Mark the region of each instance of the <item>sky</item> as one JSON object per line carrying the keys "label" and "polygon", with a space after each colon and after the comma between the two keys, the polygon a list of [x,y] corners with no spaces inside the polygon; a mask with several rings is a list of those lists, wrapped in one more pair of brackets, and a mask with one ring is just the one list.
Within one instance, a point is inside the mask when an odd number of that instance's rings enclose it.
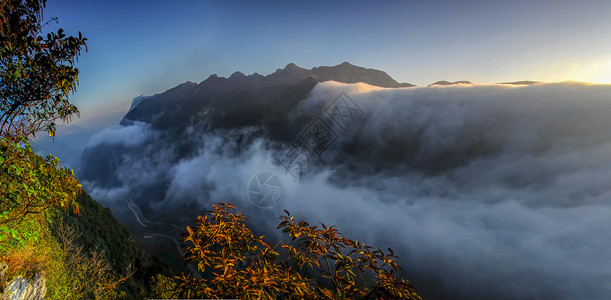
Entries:
{"label": "sky", "polygon": [[355,65],[382,70],[398,81],[424,86],[439,80],[467,80],[478,83],[489,83],[525,80],[548,81],[580,81],[611,84],[611,40],[607,32],[611,25],[611,1],[384,1],[248,1],[116,1],[48,0],[44,18],[58,17],[60,23],[48,26],[45,30],[65,29],[70,35],[81,31],[88,40],[88,52],[82,54],[77,65],[80,70],[78,91],[71,98],[81,111],[81,119],[74,124],[93,129],[100,129],[117,123],[135,96],[159,93],[186,81],[201,82],[211,75],[228,76],[234,72],[269,74],[291,62],[305,68],[349,62]]}

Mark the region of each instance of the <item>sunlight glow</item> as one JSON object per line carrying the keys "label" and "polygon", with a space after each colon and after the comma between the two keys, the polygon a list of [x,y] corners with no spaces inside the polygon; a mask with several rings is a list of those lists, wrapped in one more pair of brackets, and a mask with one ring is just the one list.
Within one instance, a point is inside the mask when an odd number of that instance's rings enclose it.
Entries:
{"label": "sunlight glow", "polygon": [[577,81],[604,84],[611,84],[611,54],[603,55],[575,60],[569,62],[562,65],[556,65],[553,73],[548,81]]}

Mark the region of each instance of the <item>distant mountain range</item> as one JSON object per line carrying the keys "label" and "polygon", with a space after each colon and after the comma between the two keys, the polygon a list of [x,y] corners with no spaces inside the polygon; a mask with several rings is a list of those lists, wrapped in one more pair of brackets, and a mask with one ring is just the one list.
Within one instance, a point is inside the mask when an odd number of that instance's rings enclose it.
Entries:
{"label": "distant mountain range", "polygon": [[[227,78],[218,76],[214,74],[198,84],[190,81],[179,85],[162,93],[151,96],[139,96],[134,99],[129,110],[120,123],[122,125],[128,125],[135,121],[141,121],[153,124],[157,128],[165,128],[176,126],[177,120],[188,120],[204,111],[208,112],[212,108],[223,113],[214,120],[215,124],[221,126],[240,126],[264,118],[261,114],[264,109],[267,117],[278,113],[283,114],[292,109],[297,102],[305,97],[317,83],[331,80],[346,83],[353,83],[362,82],[375,86],[392,88],[405,87],[416,87],[409,83],[399,83],[383,71],[356,66],[345,62],[335,66],[322,66],[309,69],[302,68],[293,63],[289,63],[282,69],[278,69],[273,73],[266,76],[256,73],[246,75],[238,71]],[[471,81],[438,81],[428,86],[443,86],[461,84],[472,84]],[[502,84],[531,85],[538,82],[532,81],[503,82]]]}
{"label": "distant mountain range", "polygon": [[434,83],[433,83],[427,86],[441,86],[452,85],[463,84],[469,85],[473,84],[469,81],[457,81],[453,82],[443,81],[438,81]]}
{"label": "distant mountain range", "polygon": [[255,73],[251,75],[245,75],[240,72],[235,72],[229,78],[219,77],[215,73],[199,84],[192,82],[187,82],[160,94],[148,97],[138,97],[133,101],[129,111],[121,121],[121,125],[127,125],[134,121],[141,121],[153,124],[157,128],[165,128],[176,125],[176,120],[187,120],[209,108],[224,112],[214,120],[215,125],[224,126],[242,125],[264,118],[261,114],[264,110],[267,117],[271,116],[268,108],[272,107],[271,115],[287,113],[299,100],[304,98],[317,83],[331,80],[346,83],[354,83],[361,82],[380,87],[414,87],[408,83],[399,83],[382,71],[360,67],[345,62],[336,66],[321,66],[308,70],[291,63],[269,75],[265,76]]}

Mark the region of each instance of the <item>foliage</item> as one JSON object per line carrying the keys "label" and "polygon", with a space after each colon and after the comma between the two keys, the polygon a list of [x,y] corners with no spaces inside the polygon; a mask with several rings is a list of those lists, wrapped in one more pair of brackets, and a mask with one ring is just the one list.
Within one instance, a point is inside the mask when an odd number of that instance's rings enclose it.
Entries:
{"label": "foliage", "polygon": [[157,274],[155,277],[151,278],[150,283],[151,290],[150,293],[149,298],[170,299],[176,298],[178,295],[178,283],[174,278],[166,276],[162,274]]}
{"label": "foliage", "polygon": [[3,258],[4,262],[9,266],[8,271],[7,278],[11,278],[16,275],[25,274],[35,271],[41,271],[45,269],[45,267],[52,258],[49,251],[41,251],[40,247],[37,247],[35,243],[30,241],[23,245],[20,245],[5,254]]}
{"label": "foliage", "polygon": [[[104,258],[104,251],[91,250],[87,251],[84,249],[83,245],[76,242],[79,236],[76,230],[72,227],[63,224],[58,227],[56,235],[62,248],[63,260],[63,266],[68,270],[64,285],[70,287],[64,291],[65,295],[61,295],[61,298],[76,299],[115,299],[118,297],[123,297],[117,290],[118,286],[125,281],[130,274],[122,278],[113,271],[112,267]],[[58,291],[52,291],[51,296],[57,297]]]}
{"label": "foliage", "polygon": [[[114,295],[110,291],[117,287],[118,281],[111,278],[125,278],[136,270],[137,279],[129,278],[127,284],[116,290],[125,293],[127,298],[135,298],[146,289],[145,284],[153,274],[163,271],[163,267],[137,247],[126,228],[118,223],[109,210],[105,209],[83,192],[72,171],[61,167],[57,158],[50,156],[45,159],[35,154],[27,142],[18,143],[3,139],[0,143],[0,231],[0,259],[8,263],[12,274],[29,274],[33,272],[44,271],[48,278],[48,296],[52,299],[64,299],[66,295],[92,295],[91,282],[84,288],[75,283],[89,282],[81,278],[106,276],[103,282],[116,284],[111,286],[106,285],[107,291],[99,295]],[[77,228],[83,234],[75,237],[71,243],[57,242],[62,239],[57,230],[51,230],[51,221],[55,229],[64,222]]]}
{"label": "foliage", "polygon": [[55,120],[70,121],[73,115],[78,115],[78,109],[68,101],[69,92],[75,92],[79,71],[73,64],[80,54],[82,46],[86,46],[86,40],[79,31],[78,37],[66,35],[62,29],[48,33],[44,38],[42,30],[44,26],[41,23],[46,0],[1,0],[0,6],[0,136],[25,137],[45,128],[52,137],[55,131]]}
{"label": "foliage", "polygon": [[54,233],[59,232],[58,227],[62,224],[72,227],[80,233],[74,241],[77,245],[82,245],[86,251],[104,252],[104,258],[118,276],[125,277],[131,274],[127,279],[125,283],[119,286],[118,290],[125,293],[124,299],[142,299],[144,294],[149,293],[150,288],[149,279],[156,274],[170,274],[169,269],[157,259],[153,257],[138,246],[126,227],[118,222],[109,208],[105,208],[89,196],[86,192],[82,191],[77,197],[79,208],[79,213],[69,212],[61,212],[58,217],[59,221],[54,222]]}
{"label": "foliage", "polygon": [[[109,211],[81,192],[81,187],[71,170],[61,167],[58,159],[50,155],[46,159],[36,155],[27,140],[28,136],[44,129],[54,136],[56,119],[69,122],[74,115],[78,115],[78,109],[68,101],[69,94],[75,91],[79,72],[74,65],[86,41],[79,32],[77,37],[66,35],[62,28],[55,32],[43,33],[43,29],[49,22],[41,24],[46,0],[0,0],[0,135],[2,139],[0,143],[0,260],[8,263],[11,276],[43,272],[47,278],[48,293],[46,299],[111,299],[119,297],[136,297],[133,291],[137,289],[129,276],[135,273],[140,276],[138,283],[148,280],[149,274],[139,274],[135,269],[141,267],[150,272],[152,266],[157,266],[153,260],[139,249],[125,228],[120,226]],[[132,284],[127,292],[118,286],[126,281]],[[79,203],[83,204],[85,215],[79,216]],[[153,267],[155,273],[163,268]]]}
{"label": "foliage", "polygon": [[230,212],[234,207],[230,205],[214,205],[215,210],[204,216],[198,218],[199,226],[194,230],[187,226],[188,236],[184,239],[191,244],[186,250],[186,257],[188,261],[196,263],[201,272],[209,271],[214,278],[209,279],[195,279],[192,275],[182,275],[180,288],[186,292],[186,297],[239,298],[273,298],[278,295],[292,295],[310,298],[314,297],[314,292],[310,284],[310,280],[297,272],[287,264],[275,264],[279,254],[261,237],[255,236],[245,225],[245,218],[242,214]]}
{"label": "foliage", "polygon": [[[15,237],[9,237],[9,240],[1,242],[3,248],[0,252],[0,260],[4,262],[8,265],[7,276],[4,277],[5,282],[0,282],[0,291],[14,276],[23,276],[30,277],[37,273],[45,272],[53,269],[54,261],[56,254],[60,248],[53,238],[49,238],[48,231],[48,223],[39,215],[33,215],[24,220],[20,226],[16,230]],[[36,239],[28,239],[23,237],[30,235],[32,232],[36,232]],[[16,240],[20,240],[17,244]]]}
{"label": "foliage", "polygon": [[[0,244],[0,260],[6,262],[9,267],[9,275],[6,280],[18,275],[30,276],[36,273],[44,273],[47,280],[48,291],[46,298],[51,299],[128,299],[142,298],[119,284],[133,283],[132,278],[126,278],[135,272],[134,268],[117,267],[119,264],[141,266],[150,273],[139,279],[143,283],[153,274],[158,272],[161,268],[150,268],[151,263],[146,262],[151,259],[136,250],[139,250],[125,228],[116,221],[108,209],[104,209],[87,195],[79,194],[71,205],[73,207],[81,207],[86,214],[82,216],[73,211],[65,211],[57,207],[50,207],[43,213],[31,213],[4,224],[4,228],[10,228],[10,234],[4,236]],[[105,238],[103,243],[91,244],[69,224],[78,225],[78,231],[91,236],[101,232],[99,236]],[[24,196],[18,195],[11,198],[19,204]],[[43,166],[41,174],[48,175],[55,169],[45,171]],[[100,228],[92,234],[92,226]],[[132,290],[144,289],[141,284]],[[99,211],[101,216],[97,215],[91,211]],[[1,172],[0,176],[5,176],[8,172]],[[57,195],[57,192],[51,191],[50,195]],[[91,221],[95,225],[88,225]],[[40,156],[39,161],[44,161]],[[0,289],[5,282],[0,284]]]}
{"label": "foliage", "polygon": [[[48,291],[45,299],[112,299],[117,297],[116,286],[122,282],[103,259],[103,253],[93,251],[85,253],[81,245],[73,243],[75,232],[64,230],[62,243],[58,242],[55,236],[51,234],[50,223],[38,213],[24,218],[23,222],[16,229],[17,233],[15,237],[10,237],[4,248],[0,253],[0,257],[8,266],[8,273],[5,279],[10,280],[16,276],[23,276],[30,277],[37,273],[43,273],[47,280]],[[39,237],[35,240],[22,238],[30,232],[36,232]],[[0,282],[0,291],[3,285],[8,282]],[[103,296],[98,298],[96,294]],[[11,242],[16,240],[20,243]]]}
{"label": "foliage", "polygon": [[73,243],[77,237],[73,232],[54,235],[51,229],[51,223],[57,223],[59,215],[66,214],[70,207],[73,213],[78,212],[77,196],[82,190],[71,169],[61,168],[58,158],[50,156],[45,159],[34,153],[26,140],[20,143],[2,139],[0,143],[0,216],[0,259],[9,265],[9,278],[18,275],[30,275],[43,272],[48,279],[48,299],[64,299],[73,297],[80,299],[105,299],[114,298],[117,285],[122,282],[105,260],[104,252],[91,248],[85,249],[82,244]]}
{"label": "foliage", "polygon": [[327,227],[321,223],[322,230],[302,220],[298,221],[287,212],[279,226],[292,240],[292,244],[281,244],[281,248],[286,251],[284,258],[260,236],[255,236],[245,225],[246,218],[241,214],[232,211],[236,208],[229,204],[213,205],[214,209],[203,216],[198,216],[198,224],[196,228],[187,227],[186,242],[186,258],[188,262],[197,264],[198,269],[203,273],[203,278],[199,279],[190,274],[183,274],[177,278],[179,283],[174,296],[191,297],[257,299],[261,298],[270,299],[280,298],[335,299],[357,298],[366,299],[420,299],[412,285],[408,282],[395,276],[399,268],[395,261],[396,257],[390,248],[388,254],[342,236],[334,227]]}
{"label": "foliage", "polygon": [[[81,186],[70,169],[61,167],[57,158],[50,155],[45,159],[35,154],[28,142],[16,143],[3,138],[0,143],[0,251],[6,246],[4,242],[10,237],[16,238],[17,228],[29,215],[45,213],[54,208],[79,210],[76,201],[76,196],[81,190]],[[25,236],[14,240],[24,242],[33,238],[37,231],[22,231]],[[49,221],[50,214],[43,214]]]}
{"label": "foliage", "polygon": [[287,249],[292,260],[300,269],[309,268],[332,282],[332,287],[328,289],[317,288],[321,295],[331,298],[343,297],[354,298],[381,298],[420,299],[410,282],[394,276],[401,269],[395,261],[398,257],[394,255],[392,249],[388,248],[388,255],[379,249],[375,249],[360,242],[349,239],[344,236],[337,236],[340,234],[334,226],[328,227],[321,223],[322,230],[310,225],[303,220],[296,221],[286,210],[286,216],[281,217],[282,222],[278,226],[283,232],[288,233],[295,245],[282,245],[283,248]]}

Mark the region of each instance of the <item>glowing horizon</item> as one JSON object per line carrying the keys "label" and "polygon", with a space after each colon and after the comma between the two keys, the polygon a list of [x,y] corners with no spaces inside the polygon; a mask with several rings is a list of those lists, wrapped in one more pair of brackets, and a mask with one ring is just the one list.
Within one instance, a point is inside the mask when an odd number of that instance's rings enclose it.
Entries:
{"label": "glowing horizon", "polygon": [[89,52],[82,55],[77,66],[81,70],[79,88],[73,99],[85,117],[95,115],[105,107],[127,107],[135,96],[159,93],[187,81],[200,82],[213,73],[226,77],[235,72],[269,74],[289,63],[294,63],[304,68],[336,65],[346,61],[358,66],[382,70],[398,81],[424,86],[440,80],[455,81],[465,80],[481,83],[496,83],[528,80],[546,82],[576,81],[603,84],[611,84],[611,40],[606,38],[611,22],[607,12],[611,10],[611,2],[602,0],[568,1],[550,3],[521,0],[508,2],[454,1],[427,2],[389,1],[381,5],[363,1],[342,2],[320,0],[284,3],[238,1],[234,2],[186,0],[179,4],[161,1],[122,1],[86,2],[74,0],[48,0],[45,17],[58,17],[60,26],[70,34],[80,31],[88,38]]}

